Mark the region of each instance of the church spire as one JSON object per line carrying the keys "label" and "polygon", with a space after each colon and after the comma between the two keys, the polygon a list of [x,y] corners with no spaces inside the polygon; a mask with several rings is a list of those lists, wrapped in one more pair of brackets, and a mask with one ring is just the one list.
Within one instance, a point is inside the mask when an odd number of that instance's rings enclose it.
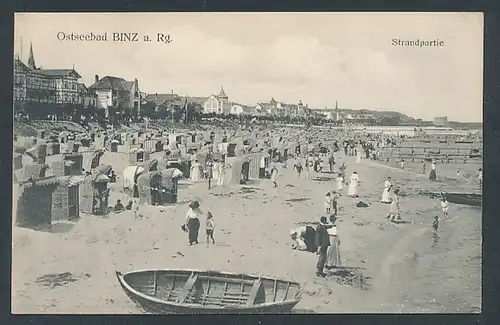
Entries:
{"label": "church spire", "polygon": [[339,110],[338,103],[336,100],[335,110]]}
{"label": "church spire", "polygon": [[28,63],[28,67],[34,70],[36,69],[36,66],[33,51],[32,47],[32,43],[30,41],[30,47]]}
{"label": "church spire", "polygon": [[225,92],[222,84],[221,89],[221,90],[218,96],[219,97],[226,98],[228,97]]}

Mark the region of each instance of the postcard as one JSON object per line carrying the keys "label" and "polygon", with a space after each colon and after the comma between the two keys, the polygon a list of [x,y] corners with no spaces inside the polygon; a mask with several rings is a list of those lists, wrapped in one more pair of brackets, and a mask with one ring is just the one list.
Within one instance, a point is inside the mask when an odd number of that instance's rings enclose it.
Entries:
{"label": "postcard", "polygon": [[483,42],[483,13],[255,13],[19,13],[15,15],[13,87],[14,132],[13,173],[12,314],[124,314],[431,313],[481,313]]}

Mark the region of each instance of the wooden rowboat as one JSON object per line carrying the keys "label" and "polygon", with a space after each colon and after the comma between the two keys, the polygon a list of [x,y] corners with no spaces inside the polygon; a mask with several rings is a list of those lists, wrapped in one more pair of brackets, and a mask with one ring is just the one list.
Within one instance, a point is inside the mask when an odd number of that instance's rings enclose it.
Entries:
{"label": "wooden rowboat", "polygon": [[446,197],[447,201],[451,203],[464,205],[475,206],[482,206],[482,194],[472,193],[446,193]]}
{"label": "wooden rowboat", "polygon": [[299,284],[295,282],[255,276],[211,271],[183,270],[141,270],[123,274],[117,271],[116,275],[123,290],[132,300],[146,311],[155,314],[217,314],[280,313],[288,313],[300,301],[302,290]]}

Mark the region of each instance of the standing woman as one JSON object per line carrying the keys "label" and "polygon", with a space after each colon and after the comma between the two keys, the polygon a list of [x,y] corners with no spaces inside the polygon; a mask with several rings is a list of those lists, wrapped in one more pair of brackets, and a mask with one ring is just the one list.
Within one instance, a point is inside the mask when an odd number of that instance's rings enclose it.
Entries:
{"label": "standing woman", "polygon": [[354,197],[358,197],[357,191],[358,189],[359,181],[359,177],[356,171],[353,171],[353,172],[350,179],[350,183],[348,191],[348,196]]}
{"label": "standing woman", "polygon": [[361,152],[360,148],[358,148],[356,154],[356,164],[359,164],[361,161]]}
{"label": "standing woman", "polygon": [[218,172],[217,185],[219,186],[223,186],[224,182],[225,166],[225,162],[223,161],[219,163],[218,167]]}
{"label": "standing woman", "polygon": [[390,191],[392,187],[391,178],[392,177],[387,177],[387,178],[384,184],[384,190],[383,190],[381,202],[383,203],[390,204],[391,202],[390,195]]}
{"label": "standing woman", "polygon": [[341,265],[340,254],[340,248],[339,250],[340,243],[338,235],[338,231],[335,223],[336,219],[335,218],[331,221],[333,222],[333,226],[327,230],[330,242],[330,246],[328,247],[327,252],[326,269],[330,269],[342,266]]}
{"label": "standing woman", "polygon": [[188,231],[189,246],[193,245],[193,243],[198,244],[198,234],[200,226],[200,222],[199,219],[203,214],[199,206],[200,206],[198,201],[192,201],[189,205],[188,211],[186,215],[186,220],[185,225]]}
{"label": "standing woman", "polygon": [[220,163],[217,158],[214,158],[214,160],[212,168],[212,175],[215,183],[217,183],[218,182],[220,166]]}
{"label": "standing woman", "polygon": [[200,180],[201,168],[201,164],[199,163],[197,159],[195,159],[194,162],[191,167],[191,181],[196,182],[197,182]]}
{"label": "standing woman", "polygon": [[399,195],[399,190],[397,187],[394,191],[391,204],[390,207],[390,211],[388,216],[387,219],[389,219],[392,221],[394,221],[396,217],[398,221],[401,220],[400,214]]}
{"label": "standing woman", "polygon": [[431,166],[431,170],[429,176],[429,180],[434,181],[435,181],[437,177],[436,170],[436,164],[434,160],[432,160]]}

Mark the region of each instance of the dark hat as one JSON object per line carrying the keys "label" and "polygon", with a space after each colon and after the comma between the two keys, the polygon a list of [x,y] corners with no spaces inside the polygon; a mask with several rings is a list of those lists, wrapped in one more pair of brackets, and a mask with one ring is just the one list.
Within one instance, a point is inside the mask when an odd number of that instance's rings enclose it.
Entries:
{"label": "dark hat", "polygon": [[189,205],[190,208],[195,209],[200,207],[198,206],[200,206],[198,201],[192,201]]}

